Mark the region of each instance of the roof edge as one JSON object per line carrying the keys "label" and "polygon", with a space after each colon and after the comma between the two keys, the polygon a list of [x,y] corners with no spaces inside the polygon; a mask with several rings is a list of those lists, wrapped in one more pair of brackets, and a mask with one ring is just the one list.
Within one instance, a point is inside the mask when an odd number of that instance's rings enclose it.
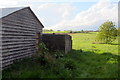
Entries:
{"label": "roof edge", "polygon": [[29,9],[38,21],[42,26],[42,28],[44,28],[43,24],[41,22],[35,14],[30,7],[26,7],[23,9],[28,8]]}
{"label": "roof edge", "polygon": [[[43,29],[45,27],[43,25],[38,18],[29,6],[27,7],[21,7],[21,9],[20,9],[9,14],[0,18],[1,19],[6,17],[14,13],[27,8],[27,10],[28,8],[31,12],[35,17],[42,26]],[[11,8],[13,8],[12,6]],[[3,9],[2,7],[1,9]],[[19,8],[20,8],[20,7],[19,7]]]}

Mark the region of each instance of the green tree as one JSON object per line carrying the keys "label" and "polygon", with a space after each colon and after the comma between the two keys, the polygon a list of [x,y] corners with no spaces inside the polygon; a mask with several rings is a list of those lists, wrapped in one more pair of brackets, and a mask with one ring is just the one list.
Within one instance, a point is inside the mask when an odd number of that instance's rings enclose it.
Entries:
{"label": "green tree", "polygon": [[100,26],[99,31],[96,37],[96,41],[98,41],[100,43],[106,43],[106,44],[110,43],[116,39],[117,33],[117,29],[115,28],[115,24],[111,21],[107,21],[105,22]]}
{"label": "green tree", "polygon": [[84,30],[81,30],[82,33],[84,33]]}

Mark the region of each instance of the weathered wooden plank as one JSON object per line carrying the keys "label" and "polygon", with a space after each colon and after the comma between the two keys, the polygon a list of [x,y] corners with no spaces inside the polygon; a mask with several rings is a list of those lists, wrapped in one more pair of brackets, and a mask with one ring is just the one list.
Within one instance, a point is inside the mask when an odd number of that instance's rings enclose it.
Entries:
{"label": "weathered wooden plank", "polygon": [[35,50],[34,51],[32,50],[25,50],[28,52],[26,53],[24,51],[20,51],[13,54],[14,53],[10,54],[8,54],[1,56],[4,58],[1,60],[5,60],[10,59],[16,55],[16,56],[25,54],[29,53],[31,54],[32,51],[34,54]]}
{"label": "weathered wooden plank", "polygon": [[[32,27],[35,29],[39,28],[40,26],[37,25],[32,23],[30,24],[28,23],[18,22],[6,20],[2,20],[4,21],[1,23],[5,24],[18,25],[25,26]],[[30,26],[28,26],[28,25],[29,25]],[[38,27],[37,28],[37,26],[38,26]],[[41,25],[41,27],[42,27],[42,26]]]}
{"label": "weathered wooden plank", "polygon": [[6,53],[9,52],[16,51],[23,50],[31,48],[32,49],[34,47],[28,46],[25,47],[13,48],[12,49],[2,50],[3,54],[5,51]]}
{"label": "weathered wooden plank", "polygon": [[34,36],[35,38],[36,33],[28,32],[24,32],[20,31],[22,32],[15,31],[11,31],[5,30],[7,31],[4,31],[0,34],[4,36],[2,37],[6,36],[4,37],[9,36]]}
{"label": "weathered wooden plank", "polygon": [[22,10],[21,10],[17,12],[2,19],[3,23],[2,21],[2,28],[0,30],[1,31],[0,34],[2,36],[0,36],[2,40],[2,44],[0,44],[2,52],[2,55],[0,55],[3,58],[2,61],[3,66],[2,67],[4,68],[9,65],[13,63],[14,60],[23,58],[24,57],[30,56],[36,52],[36,44],[37,44],[36,42],[37,38],[36,40],[36,35],[38,32],[42,32],[42,27],[43,27],[36,18],[31,12],[29,9],[24,9]]}
{"label": "weathered wooden plank", "polygon": [[35,25],[25,24],[19,23],[13,24],[11,24],[15,22],[10,21],[9,22],[7,21],[5,22],[4,20],[3,24],[12,26],[16,26],[17,28],[17,26],[22,27],[24,27],[32,29],[36,31],[37,30],[39,30],[39,28],[36,28]]}
{"label": "weathered wooden plank", "polygon": [[25,54],[27,55],[18,56],[14,56],[16,57],[12,58],[12,60],[2,61],[2,68],[4,68],[11,64],[13,64],[13,61],[17,60],[15,59],[22,59],[22,58],[31,56],[33,54]]}
{"label": "weathered wooden plank", "polygon": [[34,54],[36,52],[34,51],[30,51],[29,49],[29,51],[25,53],[23,52],[19,52],[18,54],[18,52],[14,54],[10,54],[2,56],[3,58],[3,60],[17,56],[27,54],[29,53],[30,55],[31,53]]}
{"label": "weathered wooden plank", "polygon": [[[20,33],[25,33],[32,34],[36,34],[36,32],[28,31],[21,29],[22,30],[18,29],[12,29],[8,28],[4,28],[1,30],[5,32],[5,31]],[[5,34],[7,33],[3,33]]]}
{"label": "weathered wooden plank", "polygon": [[13,28],[22,29],[26,29],[30,31],[36,31],[36,28],[32,27],[34,26],[29,26],[21,24],[16,24],[8,23],[4,23],[3,26],[3,28]]}
{"label": "weathered wooden plank", "polygon": [[[10,43],[10,42],[13,43],[13,42],[37,42],[35,41],[36,40],[36,38],[32,38],[31,40],[30,38],[26,38],[25,40],[23,37],[22,39],[19,39],[20,38],[16,39],[12,37],[13,39],[6,38],[2,40],[2,43]],[[9,39],[9,40],[6,40],[6,39]],[[18,41],[15,41],[15,40],[18,40]],[[19,39],[19,40],[18,39]],[[13,40],[13,41],[12,41]]]}
{"label": "weathered wooden plank", "polygon": [[32,30],[34,34],[35,32],[34,31],[37,29],[26,27],[17,26],[11,25],[13,26],[4,24],[2,30],[9,29],[14,29],[12,30],[16,29],[14,30],[20,30],[29,31],[30,33]]}
{"label": "weathered wooden plank", "polygon": [[34,46],[36,45],[34,44],[30,43],[32,44],[28,44],[22,45],[23,44],[15,45],[3,46],[2,45],[2,50],[7,49],[16,48],[21,47]]}

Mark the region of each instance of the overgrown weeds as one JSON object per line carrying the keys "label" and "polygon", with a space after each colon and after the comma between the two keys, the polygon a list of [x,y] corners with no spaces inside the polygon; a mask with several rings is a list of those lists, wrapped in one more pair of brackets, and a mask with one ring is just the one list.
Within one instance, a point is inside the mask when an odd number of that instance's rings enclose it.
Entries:
{"label": "overgrown weeds", "polygon": [[[46,64],[40,64],[40,59],[38,56],[37,58],[33,57],[25,59],[22,60],[12,65],[12,67],[4,71],[3,72],[3,78],[117,78],[118,70],[118,66],[117,68],[118,62],[118,60],[116,55],[113,55],[109,53],[104,53],[103,55],[88,51],[83,51],[82,49],[82,52],[78,50],[72,50],[69,54],[62,56],[64,57],[55,58],[54,55],[50,54],[51,56],[51,58],[48,54],[47,54],[45,58],[47,62]],[[90,54],[93,53],[95,54]],[[47,57],[49,56],[49,58]],[[53,60],[50,60],[51,59]]]}
{"label": "overgrown weeds", "polygon": [[[118,66],[118,57],[120,57],[120,56],[114,55],[117,54],[117,45],[101,44],[91,44],[92,40],[93,42],[94,36],[96,34],[84,34],[80,33],[82,34],[75,34],[73,38],[73,47],[74,49],[66,55],[62,52],[61,51],[49,52],[49,50],[45,49],[45,45],[43,43],[42,49],[44,57],[40,58],[40,56],[36,57],[27,58],[17,62],[16,63],[12,65],[12,67],[4,71],[3,72],[3,78],[22,78],[20,79],[27,78],[66,78],[118,78],[118,68],[120,69]],[[40,62],[42,62],[45,61],[45,64]],[[89,39],[89,40],[87,39],[88,37]],[[116,41],[115,44],[117,44]],[[40,53],[39,53],[40,55],[42,54]],[[44,60],[39,60],[42,59]]]}

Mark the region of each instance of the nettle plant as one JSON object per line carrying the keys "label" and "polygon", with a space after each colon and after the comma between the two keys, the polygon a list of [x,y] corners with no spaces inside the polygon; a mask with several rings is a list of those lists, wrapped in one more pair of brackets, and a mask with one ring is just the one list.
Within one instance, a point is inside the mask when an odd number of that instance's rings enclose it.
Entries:
{"label": "nettle plant", "polygon": [[47,61],[46,60],[45,56],[49,51],[45,44],[42,42],[39,44],[39,48],[40,52],[39,50],[40,57],[39,60],[41,64],[46,64]]}
{"label": "nettle plant", "polygon": [[39,47],[41,55],[44,55],[49,51],[45,44],[42,42],[39,44]]}
{"label": "nettle plant", "polygon": [[55,58],[58,59],[64,57],[64,53],[62,51],[56,50],[54,53]]}

